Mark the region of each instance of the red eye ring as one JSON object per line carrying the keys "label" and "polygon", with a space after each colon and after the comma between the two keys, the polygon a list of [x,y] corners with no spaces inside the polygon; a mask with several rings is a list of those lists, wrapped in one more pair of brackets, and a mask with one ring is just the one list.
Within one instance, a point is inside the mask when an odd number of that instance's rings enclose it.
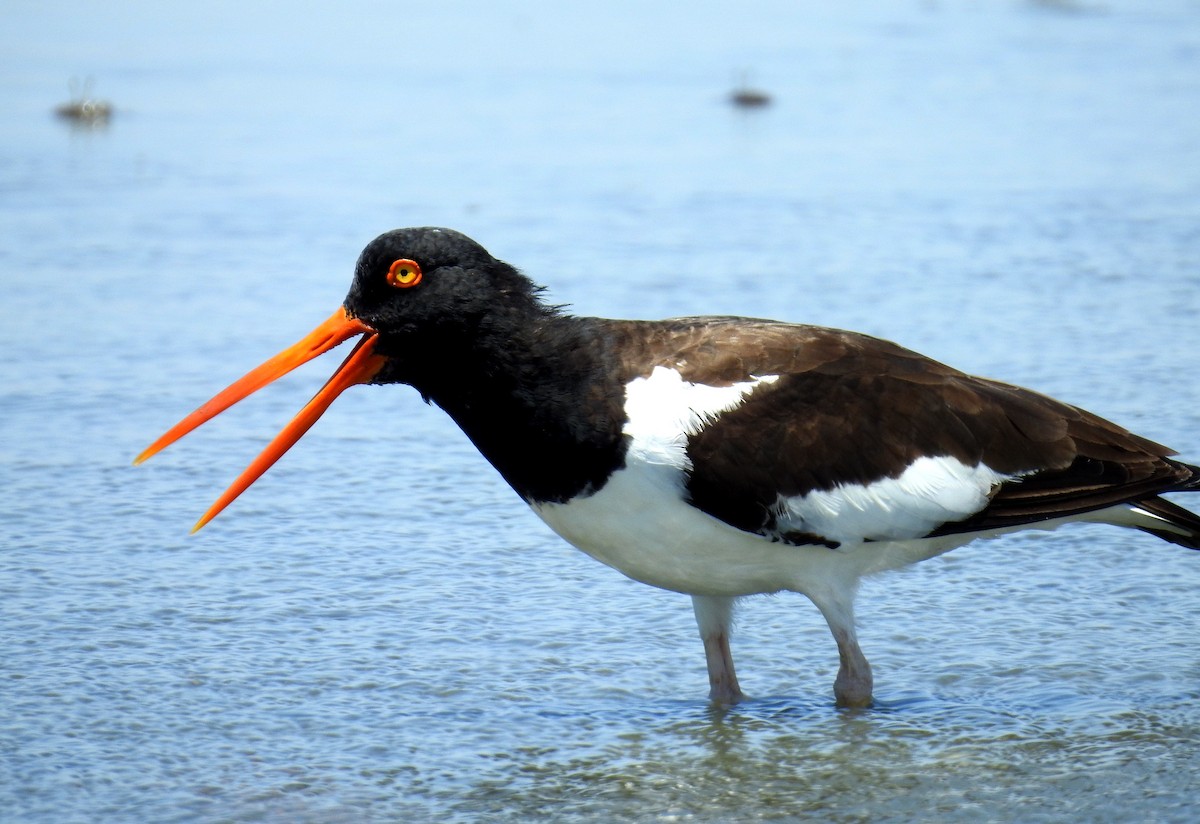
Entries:
{"label": "red eye ring", "polygon": [[421,282],[423,275],[420,265],[410,259],[398,259],[390,265],[386,278],[389,285],[398,288],[412,288]]}

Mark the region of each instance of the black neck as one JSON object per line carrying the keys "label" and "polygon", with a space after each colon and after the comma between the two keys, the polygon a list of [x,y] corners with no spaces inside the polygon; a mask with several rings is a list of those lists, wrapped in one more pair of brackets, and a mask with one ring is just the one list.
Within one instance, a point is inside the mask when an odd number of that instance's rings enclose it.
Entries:
{"label": "black neck", "polygon": [[456,343],[443,345],[440,369],[424,369],[406,381],[449,414],[512,487],[527,501],[562,501],[599,489],[624,459],[622,394],[609,334],[602,320],[564,316],[545,309],[535,317],[475,330],[473,335],[455,335]]}

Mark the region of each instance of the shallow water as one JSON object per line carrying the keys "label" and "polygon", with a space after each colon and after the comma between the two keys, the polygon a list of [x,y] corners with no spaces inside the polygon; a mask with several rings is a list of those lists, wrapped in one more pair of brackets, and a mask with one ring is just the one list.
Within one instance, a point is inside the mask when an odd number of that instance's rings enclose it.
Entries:
{"label": "shallow water", "polygon": [[[290,455],[200,535],[186,535],[195,518],[333,369],[334,356],[278,383],[135,471],[130,458],[200,400],[315,325],[341,301],[359,248],[378,232],[400,225],[454,225],[521,267],[579,312],[634,317],[731,312],[848,327],[893,339],[963,368],[1031,386],[1109,416],[1200,461],[1200,7],[1193,3],[890,3],[854,12],[813,3],[605,5],[568,14],[552,4],[445,4],[408,9],[358,1],[317,13],[247,3],[180,7],[10,3],[0,15],[0,279],[6,319],[0,326],[0,524],[0,821],[765,820],[1194,821],[1200,790],[1200,556],[1144,536],[1085,526],[982,543],[864,585],[858,606],[863,645],[876,670],[878,708],[858,713],[832,708],[836,652],[815,609],[796,595],[746,601],[734,646],[750,702],[724,713],[707,707],[703,657],[687,599],[633,583],[566,547],[525,509],[443,415],[402,387],[349,391]],[[118,108],[105,128],[74,128],[51,117],[75,74]],[[735,112],[723,99],[742,70],[776,97],[765,111]]]}

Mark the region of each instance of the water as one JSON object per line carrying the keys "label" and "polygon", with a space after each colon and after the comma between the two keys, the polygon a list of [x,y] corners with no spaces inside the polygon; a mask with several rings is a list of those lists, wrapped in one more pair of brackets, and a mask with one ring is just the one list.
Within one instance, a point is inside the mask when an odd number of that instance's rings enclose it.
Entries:
{"label": "water", "polygon": [[[1194,2],[936,3],[896,0],[850,11],[815,3],[604,4],[568,12],[555,5],[339,3],[336,12],[246,3],[88,5],[15,1],[0,12],[0,276],[5,320],[0,326],[0,524],[0,820],[25,822],[515,820],[1194,821],[1200,791],[1200,556],[1145,537],[1088,526],[979,544],[864,586],[859,608],[864,649],[876,668],[878,708],[853,714],[831,707],[836,653],[816,610],[795,595],[746,602],[734,648],[750,702],[724,714],[707,707],[703,658],[687,599],[632,583],[565,546],[528,513],[446,419],[403,388],[350,391],[273,471],[197,537],[186,529],[333,368],[333,356],[268,389],[136,471],[131,456],[198,402],[323,319],[342,299],[358,249],[378,232],[400,225],[450,224],[522,267],[578,312],[635,317],[721,312],[810,321],[883,335],[969,370],[1029,385],[1109,416],[1200,459],[1200,116],[1200,7]],[[107,128],[75,129],[49,115],[76,75],[118,108]],[[723,100],[742,71],[777,98],[765,111],[735,112]]]}

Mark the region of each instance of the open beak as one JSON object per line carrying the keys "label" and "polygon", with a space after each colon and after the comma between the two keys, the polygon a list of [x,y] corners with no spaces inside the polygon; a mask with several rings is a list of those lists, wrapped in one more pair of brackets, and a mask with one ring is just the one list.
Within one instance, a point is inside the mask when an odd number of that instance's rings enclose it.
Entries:
{"label": "open beak", "polygon": [[225,491],[193,527],[193,533],[203,527],[252,484],[298,441],[343,391],[356,384],[369,382],[385,364],[386,357],[374,353],[377,332],[365,323],[348,315],[344,308],[339,308],[329,318],[301,340],[268,360],[229,386],[175,425],[139,455],[133,463],[141,463],[231,406],[259,389],[356,335],[364,336],[334,374],[309,402]]}

